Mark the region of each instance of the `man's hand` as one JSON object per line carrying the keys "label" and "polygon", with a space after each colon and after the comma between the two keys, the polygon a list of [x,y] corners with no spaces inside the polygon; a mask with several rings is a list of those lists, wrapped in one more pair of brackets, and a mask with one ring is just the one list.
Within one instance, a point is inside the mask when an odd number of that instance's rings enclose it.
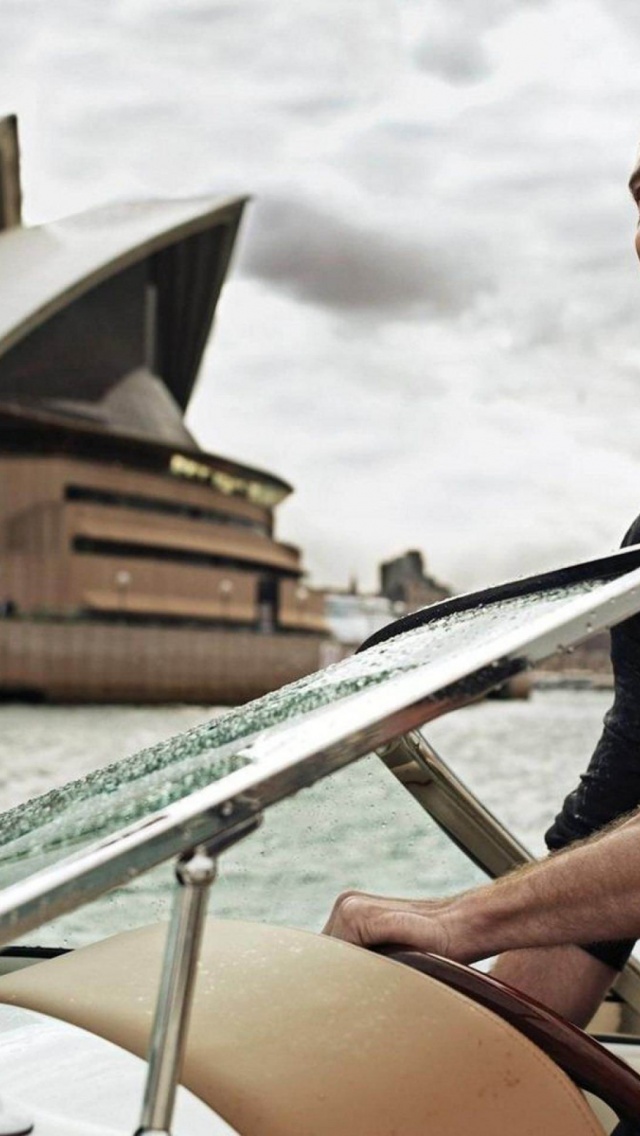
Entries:
{"label": "man's hand", "polygon": [[336,901],[323,933],[360,946],[371,946],[381,944],[392,944],[400,948],[428,951],[460,961],[469,961],[469,949],[456,919],[456,901],[448,899],[438,900],[411,900],[382,897],[354,891],[341,893]]}

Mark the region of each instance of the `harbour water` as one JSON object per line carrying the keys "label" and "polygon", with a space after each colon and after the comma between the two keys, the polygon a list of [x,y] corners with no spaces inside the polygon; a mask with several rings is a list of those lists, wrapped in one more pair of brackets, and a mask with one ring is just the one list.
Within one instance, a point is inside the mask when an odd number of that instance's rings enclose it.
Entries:
{"label": "harbour water", "polygon": [[[319,928],[335,894],[346,886],[399,894],[441,894],[481,881],[480,873],[451,845],[373,756],[271,810],[261,830],[223,857],[211,902],[212,913]],[[529,701],[486,702],[461,710],[428,726],[428,739],[469,786],[537,853],[543,850],[543,833],[565,793],[573,786],[595,743],[611,695],[606,692],[557,690],[535,692]],[[0,807],[5,809],[210,719],[218,711],[209,707],[77,707],[6,704],[0,708]],[[123,928],[167,917],[172,889],[171,867],[164,866],[129,887],[29,937],[43,944],[74,945]]]}

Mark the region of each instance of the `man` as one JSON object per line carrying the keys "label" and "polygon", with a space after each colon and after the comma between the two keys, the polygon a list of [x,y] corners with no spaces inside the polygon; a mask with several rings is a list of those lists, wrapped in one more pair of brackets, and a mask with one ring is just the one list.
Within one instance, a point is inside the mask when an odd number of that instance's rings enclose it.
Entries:
{"label": "man", "polygon": [[[495,883],[443,900],[401,900],[348,892],[338,898],[324,932],[364,946],[387,942],[441,954],[468,963],[503,952],[494,969],[496,976],[541,1001],[578,1025],[586,1025],[630,952],[635,938],[640,936],[640,810],[640,696],[640,614],[612,629],[612,658],[615,686],[615,702],[606,716],[603,732],[588,768],[576,790],[568,796],[546,839],[555,856],[512,874]],[[623,545],[640,544],[640,517],[625,535]],[[640,166],[632,178],[640,185]]]}
{"label": "man", "polygon": [[[640,934],[640,812],[634,812],[640,803],[640,614],[612,629],[612,657],[615,685],[615,702],[606,716],[602,736],[578,788],[568,796],[546,839],[554,857],[516,872],[495,883],[445,900],[399,900],[348,892],[338,898],[324,932],[361,945],[389,942],[442,954],[466,963],[505,951],[495,967],[496,976],[537,998],[576,1024],[586,1025]],[[640,517],[624,537],[624,546],[640,543]]]}
{"label": "man", "polygon": [[[555,851],[604,829],[619,817],[633,812],[640,804],[640,614],[612,630],[611,653],[615,684],[615,702],[605,718],[604,729],[588,768],[575,791],[567,797],[560,813],[546,835],[547,847]],[[607,941],[589,944],[585,949],[567,946],[539,952],[529,950],[508,953],[499,960],[494,970],[496,976],[539,999],[576,1024],[586,1026],[619,970],[623,967],[633,946],[633,939],[640,934],[640,924],[629,940],[615,941],[612,929],[603,921],[599,926],[606,931]],[[624,537],[623,546],[640,543],[640,521],[638,517]]]}

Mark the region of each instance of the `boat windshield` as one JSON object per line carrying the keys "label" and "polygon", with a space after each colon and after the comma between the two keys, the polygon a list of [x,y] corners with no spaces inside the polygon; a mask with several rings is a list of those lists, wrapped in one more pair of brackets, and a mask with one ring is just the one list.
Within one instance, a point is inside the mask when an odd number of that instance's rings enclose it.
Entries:
{"label": "boat windshield", "polygon": [[[437,605],[423,624],[267,696],[15,808],[0,816],[0,883],[4,888],[98,841],[111,841],[124,826],[150,824],[157,813],[215,783],[221,786],[220,801],[238,782],[237,774],[250,772],[258,791],[273,778],[273,752],[283,736],[301,746],[299,764],[310,766],[261,801],[263,805],[295,794],[297,790],[371,750],[375,745],[471,700],[507,676],[559,647],[638,608],[639,561],[619,553],[586,574],[560,582],[542,577],[543,584],[483,600],[474,596],[469,606]],[[347,886],[428,894],[468,885],[478,878],[476,868],[451,862],[452,849],[445,840],[388,774],[371,758],[281,805],[277,819],[269,812],[262,832],[224,857],[224,869],[213,893],[213,906],[219,914],[242,913],[249,917],[315,925],[336,891]],[[37,936],[40,941],[86,941],[114,928],[114,910],[118,909],[117,927],[152,921],[162,913],[172,877],[166,864],[74,915],[65,915],[58,927]],[[370,845],[362,857],[352,834],[363,815],[375,834],[375,857]],[[323,732],[331,734],[331,764],[321,765],[313,755]],[[293,920],[290,899],[294,876],[299,885]],[[345,739],[344,757],[339,756],[341,736]],[[377,717],[385,727],[366,725]],[[297,769],[295,752],[289,766]]]}

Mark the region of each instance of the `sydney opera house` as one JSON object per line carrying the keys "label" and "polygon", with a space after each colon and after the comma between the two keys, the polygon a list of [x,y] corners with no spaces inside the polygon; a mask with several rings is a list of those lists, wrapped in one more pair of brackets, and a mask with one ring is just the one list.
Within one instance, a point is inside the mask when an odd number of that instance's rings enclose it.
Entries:
{"label": "sydney opera house", "polygon": [[21,225],[16,125],[11,117],[0,122],[0,596],[0,693],[59,699],[242,701],[325,664],[335,649],[324,620],[322,596],[305,586],[299,549],[274,538],[274,512],[292,488],[276,475],[203,451],[183,421],[229,264],[244,205],[244,199],[149,202],[106,207],[36,228]]}

